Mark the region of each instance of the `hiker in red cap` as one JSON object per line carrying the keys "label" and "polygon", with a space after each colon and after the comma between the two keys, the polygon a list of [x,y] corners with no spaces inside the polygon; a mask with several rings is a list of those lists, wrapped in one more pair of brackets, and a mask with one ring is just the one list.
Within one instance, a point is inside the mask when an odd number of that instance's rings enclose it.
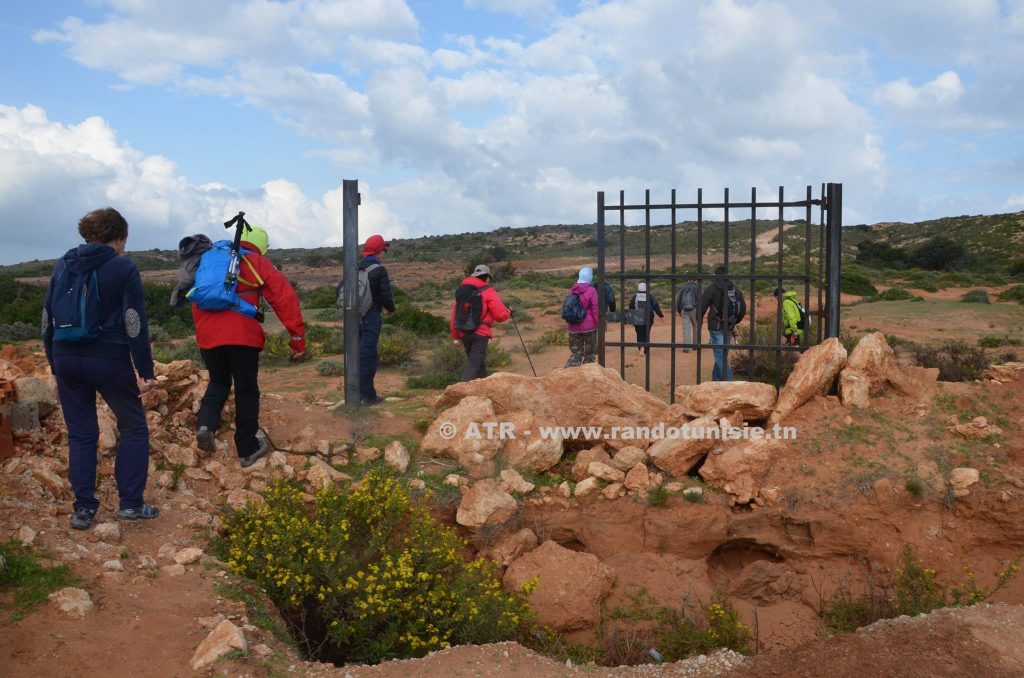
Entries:
{"label": "hiker in red cap", "polygon": [[362,315],[360,325],[360,396],[362,406],[371,406],[384,401],[376,392],[374,381],[379,364],[378,343],[382,326],[382,309],[389,314],[395,312],[395,307],[388,273],[381,263],[384,255],[390,244],[377,234],[369,237],[364,245],[361,259],[358,264],[359,271],[366,271],[372,302],[368,310]]}

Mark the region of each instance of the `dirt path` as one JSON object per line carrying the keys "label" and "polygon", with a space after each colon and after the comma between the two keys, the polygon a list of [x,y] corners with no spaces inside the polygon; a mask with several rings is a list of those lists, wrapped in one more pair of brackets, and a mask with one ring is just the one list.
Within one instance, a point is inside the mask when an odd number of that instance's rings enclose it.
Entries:
{"label": "dirt path", "polygon": [[[757,255],[760,257],[765,257],[777,254],[779,250],[779,242],[778,240],[779,230],[773,229],[757,235],[756,239]],[[783,227],[783,233],[793,228],[796,224],[785,224]]]}

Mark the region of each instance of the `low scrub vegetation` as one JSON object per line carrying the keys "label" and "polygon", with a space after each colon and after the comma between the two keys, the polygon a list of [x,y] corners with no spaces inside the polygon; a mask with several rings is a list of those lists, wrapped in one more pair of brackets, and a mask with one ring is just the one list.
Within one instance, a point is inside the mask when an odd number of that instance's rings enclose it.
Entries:
{"label": "low scrub vegetation", "polygon": [[939,380],[946,381],[972,381],[980,378],[983,372],[992,362],[983,349],[971,345],[964,341],[956,340],[937,345],[913,345],[912,350],[917,364],[923,367],[939,369]]}
{"label": "low scrub vegetation", "polygon": [[252,504],[228,517],[218,548],[232,572],[251,579],[267,591],[299,643],[312,658],[337,663],[375,663],[386,659],[416,657],[452,645],[521,639],[534,627],[533,617],[522,594],[505,592],[495,575],[495,564],[485,559],[466,561],[463,556],[464,545],[452,530],[436,522],[425,509],[415,505],[397,479],[382,471],[372,470],[354,490],[325,489],[318,492],[312,505],[305,503],[300,489],[281,481],[265,494],[266,504]]}
{"label": "low scrub vegetation", "polygon": [[37,552],[12,538],[0,543],[0,609],[10,610],[12,619],[19,619],[45,601],[50,593],[62,587],[78,585],[77,580],[70,574],[67,565],[48,567],[43,565]]}

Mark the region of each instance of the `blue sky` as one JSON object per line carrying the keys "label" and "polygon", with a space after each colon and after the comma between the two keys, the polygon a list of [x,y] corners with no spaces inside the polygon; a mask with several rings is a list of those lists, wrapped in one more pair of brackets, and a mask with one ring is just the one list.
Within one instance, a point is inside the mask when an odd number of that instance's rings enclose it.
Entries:
{"label": "blue sky", "polygon": [[592,222],[596,190],[704,192],[789,190],[830,180],[844,182],[846,223],[919,220],[943,216],[1024,210],[1024,0],[902,0],[752,2],[739,0],[448,0],[221,0],[92,0],[85,2],[5,3],[0,29],[5,52],[0,71],[0,263],[52,257],[75,242],[74,223],[89,209],[110,204],[121,210],[133,225],[129,249],[172,248],[183,234],[215,231],[218,222],[240,209],[272,231],[272,247],[340,244],[341,179],[362,180],[361,232],[404,237],[522,225]]}

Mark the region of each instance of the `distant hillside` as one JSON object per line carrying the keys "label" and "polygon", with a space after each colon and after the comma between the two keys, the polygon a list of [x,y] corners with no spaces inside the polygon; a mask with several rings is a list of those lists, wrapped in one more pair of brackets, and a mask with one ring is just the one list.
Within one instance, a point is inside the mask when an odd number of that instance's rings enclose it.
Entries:
{"label": "distant hillside", "polygon": [[[516,228],[504,227],[492,231],[430,236],[395,240],[389,254],[390,260],[404,262],[464,262],[477,259],[498,261],[578,256],[593,259],[597,244],[595,224],[577,225],[546,225]],[[960,243],[983,264],[1004,268],[1024,258],[1024,211],[1011,214],[951,217],[915,223],[890,222],[850,227],[844,230],[844,257],[855,255],[857,243],[866,240],[885,242],[897,248],[910,249],[933,237],[942,236]],[[271,249],[271,258],[284,269],[295,266],[337,266],[343,259],[340,246],[308,249]],[[750,221],[737,221],[730,224],[729,235],[730,261],[749,261],[751,246]],[[175,269],[178,263],[176,252],[168,250],[148,250],[127,253],[144,271]],[[724,223],[705,221],[702,241],[704,256],[710,262],[720,259],[724,248]],[[677,253],[684,258],[693,258],[697,248],[696,222],[677,223],[675,231]],[[50,275],[54,260],[38,261],[0,267],[0,275],[30,277]],[[788,221],[783,245],[788,257],[804,252],[804,222]],[[670,253],[673,229],[666,224],[650,228],[650,250],[653,255]],[[644,227],[630,226],[621,235],[626,255],[643,255],[646,238]],[[775,239],[769,232],[778,230],[778,221],[758,220],[755,235],[766,234],[758,241],[764,244]],[[616,225],[607,228],[607,254],[613,257],[619,253],[620,233]],[[758,259],[771,264],[775,257],[757,248]],[[811,250],[814,259],[817,246],[817,227],[812,227]]]}

